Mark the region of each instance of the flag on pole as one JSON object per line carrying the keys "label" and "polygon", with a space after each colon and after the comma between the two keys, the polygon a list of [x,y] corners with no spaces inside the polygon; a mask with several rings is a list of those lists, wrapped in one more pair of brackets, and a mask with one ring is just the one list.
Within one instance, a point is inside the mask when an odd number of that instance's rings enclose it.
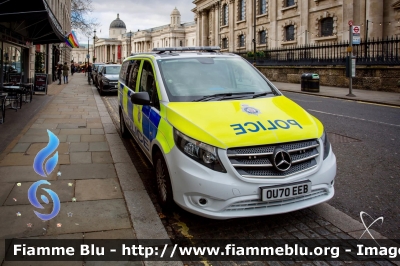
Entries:
{"label": "flag on pole", "polygon": [[70,31],[72,32],[70,34],[66,36],[65,40],[66,44],[72,48],[79,48],[79,43],[77,39],[74,31]]}

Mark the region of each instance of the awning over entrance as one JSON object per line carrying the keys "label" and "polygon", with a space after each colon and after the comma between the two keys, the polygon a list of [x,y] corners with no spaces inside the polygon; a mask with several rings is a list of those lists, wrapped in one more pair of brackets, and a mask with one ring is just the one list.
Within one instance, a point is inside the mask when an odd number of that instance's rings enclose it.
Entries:
{"label": "awning over entrance", "polygon": [[[12,33],[17,33],[21,35],[18,39],[24,39],[18,42],[29,42],[35,44],[40,44],[59,43],[64,41],[64,34],[61,26],[50,9],[46,0],[31,0],[27,1],[9,0],[0,0],[0,23],[9,22],[9,27],[10,37],[12,37]],[[3,35],[3,39],[8,35],[7,32],[1,32]],[[7,29],[2,30],[7,31]]]}

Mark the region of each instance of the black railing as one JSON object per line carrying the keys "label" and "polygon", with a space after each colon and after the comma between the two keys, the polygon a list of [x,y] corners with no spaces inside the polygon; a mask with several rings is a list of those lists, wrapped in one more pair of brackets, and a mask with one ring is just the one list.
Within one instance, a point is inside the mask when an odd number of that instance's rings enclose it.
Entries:
{"label": "black railing", "polygon": [[[256,65],[275,66],[300,66],[305,65],[309,66],[318,65],[345,65],[348,52],[349,42],[338,42],[336,43],[321,43],[309,45],[294,46],[281,48],[275,48],[257,52],[256,61]],[[353,45],[353,54],[356,58],[358,65],[400,65],[400,37],[389,37],[385,39],[371,39],[366,42],[362,41],[360,45]],[[254,59],[252,51],[247,53],[236,53],[254,64]]]}

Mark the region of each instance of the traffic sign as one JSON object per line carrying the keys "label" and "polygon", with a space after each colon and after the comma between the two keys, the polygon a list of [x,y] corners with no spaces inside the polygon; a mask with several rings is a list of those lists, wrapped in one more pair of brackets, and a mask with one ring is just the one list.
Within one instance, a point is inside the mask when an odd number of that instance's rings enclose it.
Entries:
{"label": "traffic sign", "polygon": [[355,45],[359,45],[361,42],[361,35],[360,37],[361,33],[360,26],[352,26],[353,44]]}
{"label": "traffic sign", "polygon": [[359,45],[361,42],[361,37],[359,36],[355,36],[354,34],[353,39],[353,44],[355,45]]}
{"label": "traffic sign", "polygon": [[360,34],[360,27],[358,26],[354,26],[352,27],[353,33],[354,34]]}
{"label": "traffic sign", "polygon": [[353,20],[349,20],[348,25],[351,26],[353,25]]}
{"label": "traffic sign", "polygon": [[87,54],[86,57],[88,60],[90,58],[90,54]]}

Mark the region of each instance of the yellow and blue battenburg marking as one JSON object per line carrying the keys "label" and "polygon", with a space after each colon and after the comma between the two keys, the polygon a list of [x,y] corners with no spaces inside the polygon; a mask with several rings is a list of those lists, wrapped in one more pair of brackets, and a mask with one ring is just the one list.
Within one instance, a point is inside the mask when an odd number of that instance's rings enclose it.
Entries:
{"label": "yellow and blue battenburg marking", "polygon": [[157,134],[158,128],[161,118],[161,116],[149,106],[147,105],[142,107],[142,114],[143,112],[142,123],[143,133],[146,138],[151,142],[155,139]]}

